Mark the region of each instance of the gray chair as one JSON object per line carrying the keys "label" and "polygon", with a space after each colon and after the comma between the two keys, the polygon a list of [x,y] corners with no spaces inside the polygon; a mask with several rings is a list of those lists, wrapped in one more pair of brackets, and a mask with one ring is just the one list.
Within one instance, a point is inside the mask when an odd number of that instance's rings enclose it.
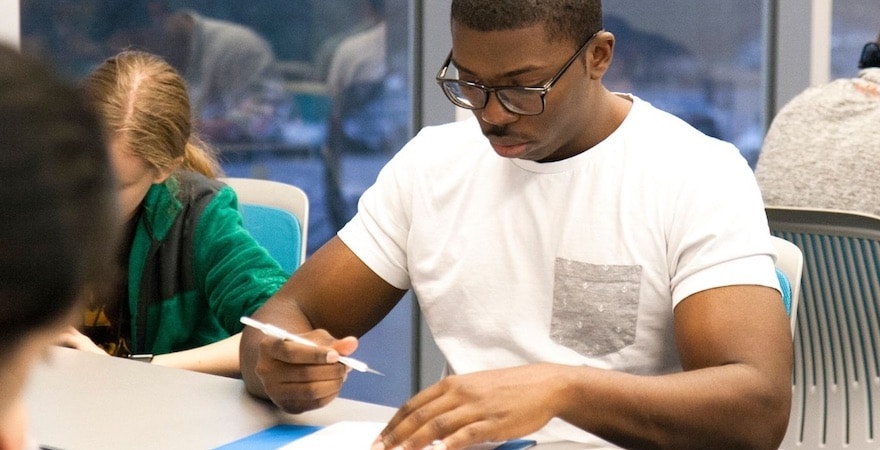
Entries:
{"label": "gray chair", "polygon": [[841,211],[767,206],[766,210],[771,233],[793,243],[801,249],[804,259],[794,345],[793,402],[788,432],[781,448],[880,449],[880,314],[880,260],[880,217]]}

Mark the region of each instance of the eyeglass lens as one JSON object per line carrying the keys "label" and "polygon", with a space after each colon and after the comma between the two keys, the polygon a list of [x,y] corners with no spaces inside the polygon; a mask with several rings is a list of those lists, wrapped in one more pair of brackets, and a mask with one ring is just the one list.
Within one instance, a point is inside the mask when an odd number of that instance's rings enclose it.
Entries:
{"label": "eyeglass lens", "polygon": [[[517,114],[540,114],[543,110],[543,100],[541,91],[528,90],[517,87],[503,88],[493,90],[504,107]],[[447,96],[455,105],[468,109],[481,109],[486,106],[490,92],[483,89],[458,80],[444,80],[440,83]]]}

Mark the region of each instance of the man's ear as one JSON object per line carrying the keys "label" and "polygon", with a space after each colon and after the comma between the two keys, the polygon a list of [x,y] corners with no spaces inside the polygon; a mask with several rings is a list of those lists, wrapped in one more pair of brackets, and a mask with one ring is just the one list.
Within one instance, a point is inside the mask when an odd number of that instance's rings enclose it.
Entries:
{"label": "man's ear", "polygon": [[588,63],[590,66],[590,75],[592,79],[600,79],[608,69],[612,61],[615,38],[613,34],[607,31],[602,31],[595,37],[590,49],[588,51]]}

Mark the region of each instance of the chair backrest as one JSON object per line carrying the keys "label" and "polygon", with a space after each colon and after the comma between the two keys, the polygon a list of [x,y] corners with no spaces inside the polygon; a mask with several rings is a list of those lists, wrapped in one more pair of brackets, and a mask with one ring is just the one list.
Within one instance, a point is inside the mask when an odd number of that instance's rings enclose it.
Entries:
{"label": "chair backrest", "polygon": [[777,262],[776,260],[777,273],[783,293],[783,300],[786,307],[786,311],[789,315],[791,330],[794,336],[796,328],[800,288],[803,270],[803,255],[800,249],[796,245],[777,236],[770,236],[777,253]]}
{"label": "chair backrest", "polygon": [[280,182],[260,179],[242,178],[222,178],[219,180],[230,186],[236,193],[243,218],[244,226],[251,234],[280,264],[285,271],[291,273],[303,263],[306,257],[306,252],[309,212],[309,201],[304,191],[296,186]]}
{"label": "chair backrest", "polygon": [[803,253],[804,263],[794,345],[793,400],[788,432],[781,448],[880,449],[880,322],[878,303],[880,296],[880,217],[842,211],[796,208],[766,207],[771,233],[797,245]]}

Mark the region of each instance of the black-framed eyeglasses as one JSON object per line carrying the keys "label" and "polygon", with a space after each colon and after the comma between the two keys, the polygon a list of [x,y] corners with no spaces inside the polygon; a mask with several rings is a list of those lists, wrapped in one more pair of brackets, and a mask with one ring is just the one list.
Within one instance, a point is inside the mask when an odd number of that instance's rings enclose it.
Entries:
{"label": "black-framed eyeglasses", "polygon": [[447,79],[446,75],[452,61],[452,51],[450,51],[443,65],[436,76],[436,80],[449,100],[455,105],[465,109],[474,110],[485,108],[490,94],[494,92],[501,104],[510,112],[520,115],[538,115],[544,112],[546,95],[574,62],[585,50],[589,44],[602,31],[601,29],[589,37],[557,73],[546,83],[542,86],[529,87],[525,86],[486,86],[478,83],[456,79]]}

